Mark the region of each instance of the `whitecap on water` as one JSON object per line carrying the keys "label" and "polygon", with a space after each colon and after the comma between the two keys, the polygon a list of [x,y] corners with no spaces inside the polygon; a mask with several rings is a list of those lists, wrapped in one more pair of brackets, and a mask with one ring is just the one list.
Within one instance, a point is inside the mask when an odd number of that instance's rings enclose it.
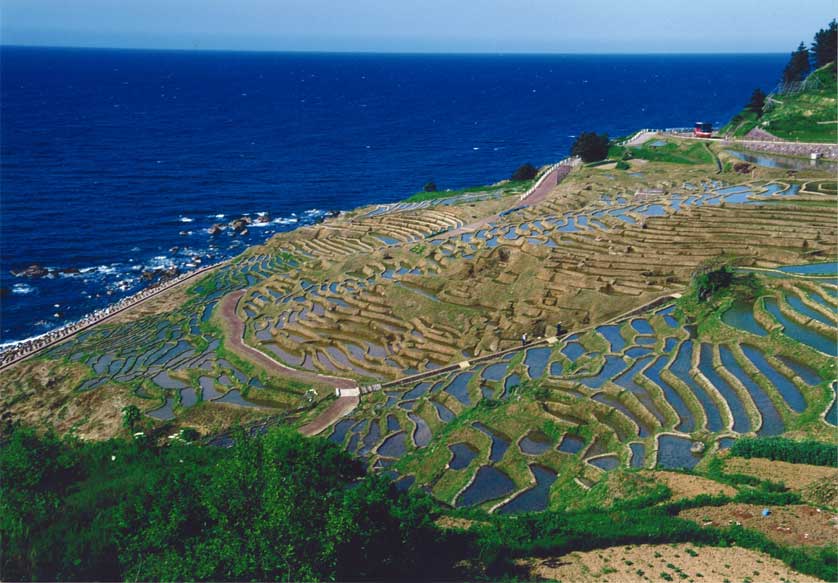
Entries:
{"label": "whitecap on water", "polygon": [[12,286],[11,290],[13,294],[22,295],[27,295],[32,293],[36,291],[34,287],[24,283],[16,283]]}
{"label": "whitecap on water", "polygon": [[180,222],[186,223],[190,223],[194,221],[195,220],[189,217],[181,216],[179,219]]}

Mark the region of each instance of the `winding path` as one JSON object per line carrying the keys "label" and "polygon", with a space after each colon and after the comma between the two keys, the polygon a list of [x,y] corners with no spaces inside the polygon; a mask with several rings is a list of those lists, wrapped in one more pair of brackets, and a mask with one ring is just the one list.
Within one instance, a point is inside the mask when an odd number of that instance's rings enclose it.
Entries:
{"label": "winding path", "polygon": [[227,346],[241,356],[269,371],[277,375],[310,384],[314,383],[325,384],[342,389],[352,389],[357,387],[357,383],[353,380],[348,378],[331,376],[295,369],[282,364],[264,353],[244,342],[244,322],[237,316],[236,309],[239,301],[247,290],[238,290],[227,295],[220,301],[220,314],[228,333],[227,340]]}

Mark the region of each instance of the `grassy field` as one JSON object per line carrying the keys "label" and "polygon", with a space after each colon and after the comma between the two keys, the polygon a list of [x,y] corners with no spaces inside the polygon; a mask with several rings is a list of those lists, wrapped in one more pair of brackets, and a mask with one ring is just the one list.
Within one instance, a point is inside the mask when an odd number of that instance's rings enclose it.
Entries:
{"label": "grassy field", "polygon": [[533,184],[534,180],[527,180],[517,181],[508,180],[492,185],[471,187],[452,190],[451,189],[426,192],[418,192],[407,198],[404,202],[419,202],[447,198],[467,194],[492,193],[499,193],[504,195],[522,193]]}
{"label": "grassy field", "polygon": [[609,158],[616,160],[623,160],[627,155],[632,158],[658,162],[689,165],[711,164],[715,161],[712,153],[701,143],[678,141],[668,141],[663,145],[655,146],[651,145],[659,140],[654,140],[638,146],[611,146],[609,150]]}

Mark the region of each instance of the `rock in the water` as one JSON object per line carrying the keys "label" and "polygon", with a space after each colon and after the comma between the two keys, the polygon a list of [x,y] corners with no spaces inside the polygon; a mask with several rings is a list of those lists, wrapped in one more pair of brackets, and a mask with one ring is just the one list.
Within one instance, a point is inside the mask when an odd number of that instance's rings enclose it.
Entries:
{"label": "rock in the water", "polygon": [[224,226],[218,223],[214,223],[208,230],[209,235],[216,235],[220,233],[224,230]]}
{"label": "rock in the water", "polygon": [[255,223],[260,224],[265,224],[270,222],[271,218],[269,214],[265,213],[266,214],[260,215],[255,219]]}
{"label": "rock in the water", "polygon": [[20,271],[11,271],[12,275],[17,277],[38,278],[47,276],[50,273],[49,270],[38,264],[34,264]]}
{"label": "rock in the water", "polygon": [[229,224],[230,228],[237,232],[242,232],[240,231],[246,230],[247,225],[251,224],[252,220],[248,217],[242,217],[234,220]]}

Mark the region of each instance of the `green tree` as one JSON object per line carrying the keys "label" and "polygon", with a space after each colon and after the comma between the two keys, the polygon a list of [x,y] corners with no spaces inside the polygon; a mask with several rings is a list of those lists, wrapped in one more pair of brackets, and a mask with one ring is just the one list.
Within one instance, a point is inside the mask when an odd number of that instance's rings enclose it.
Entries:
{"label": "green tree", "polygon": [[606,133],[601,135],[592,132],[582,132],[573,145],[571,151],[572,155],[580,157],[586,163],[593,162],[605,159],[608,155],[609,139]]}
{"label": "green tree", "polygon": [[783,74],[783,81],[787,83],[795,83],[803,80],[810,70],[809,56],[809,52],[804,43],[802,41],[796,50],[792,54]]}
{"label": "green tree", "polygon": [[825,29],[820,29],[815,35],[811,48],[811,52],[813,56],[815,67],[819,68],[831,62],[835,62],[838,51],[838,23],[834,18]]}
{"label": "green tree", "polygon": [[752,94],[749,102],[745,108],[755,113],[758,118],[762,116],[766,98],[765,93],[760,88],[756,88]]}
{"label": "green tree", "polygon": [[531,180],[535,178],[538,172],[538,171],[533,165],[529,163],[525,163],[520,166],[511,176],[511,180],[516,181],[520,181]]}
{"label": "green tree", "polygon": [[134,433],[134,428],[136,424],[141,418],[141,411],[134,405],[128,405],[122,409],[122,424],[125,429],[131,433]]}
{"label": "green tree", "polygon": [[3,478],[0,502],[0,567],[5,580],[325,580],[363,578],[384,580],[409,577],[440,564],[433,557],[447,555],[437,542],[442,539],[432,522],[432,507],[424,494],[399,493],[385,477],[366,476],[360,463],[329,440],[304,438],[291,428],[274,428],[261,438],[250,438],[241,430],[235,433],[233,449],[203,447],[174,442],[162,447],[125,440],[93,442],[61,440],[51,433],[41,437],[30,429],[15,429],[0,449],[0,468]]}

